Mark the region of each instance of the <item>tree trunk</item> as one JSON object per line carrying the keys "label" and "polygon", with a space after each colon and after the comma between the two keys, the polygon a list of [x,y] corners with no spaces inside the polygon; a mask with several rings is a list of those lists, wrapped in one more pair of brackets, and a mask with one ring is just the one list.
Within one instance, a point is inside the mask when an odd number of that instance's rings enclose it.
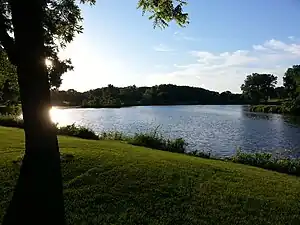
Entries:
{"label": "tree trunk", "polygon": [[11,202],[7,210],[3,223],[4,225],[13,224],[26,224],[35,225],[48,224],[55,225],[65,224],[60,163],[60,157],[56,133],[56,130],[50,120],[49,112],[50,104],[50,95],[48,75],[45,64],[44,49],[44,39],[42,23],[45,4],[45,0],[13,0],[12,7],[12,15],[16,48],[17,66],[18,80],[22,105],[25,135],[25,155],[21,166],[20,173]]}

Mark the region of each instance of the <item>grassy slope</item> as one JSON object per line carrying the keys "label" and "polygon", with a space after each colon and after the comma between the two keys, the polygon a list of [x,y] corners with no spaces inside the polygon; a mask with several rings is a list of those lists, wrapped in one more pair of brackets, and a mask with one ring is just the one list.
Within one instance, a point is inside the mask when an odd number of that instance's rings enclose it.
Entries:
{"label": "grassy slope", "polygon": [[[113,141],[90,141],[66,137],[60,137],[60,146],[63,153],[72,153],[75,157],[72,162],[63,163],[63,173],[68,224],[300,224],[300,201],[300,179],[295,177],[248,166],[214,160],[209,160],[191,157],[183,155],[147,149]],[[0,221],[2,217],[18,173],[18,166],[13,164],[12,160],[17,159],[22,153],[24,141],[22,131],[17,129],[0,127],[0,180]]]}

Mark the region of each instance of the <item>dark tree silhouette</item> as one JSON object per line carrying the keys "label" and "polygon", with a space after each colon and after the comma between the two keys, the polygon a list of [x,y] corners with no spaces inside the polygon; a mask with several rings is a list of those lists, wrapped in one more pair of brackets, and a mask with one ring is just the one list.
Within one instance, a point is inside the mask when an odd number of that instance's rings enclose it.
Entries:
{"label": "dark tree silhouette", "polygon": [[299,95],[300,91],[300,65],[293,65],[292,67],[287,69],[283,78],[284,87],[288,93],[290,98],[295,98]]}
{"label": "dark tree silhouette", "polygon": [[97,108],[112,107],[140,106],[145,105],[180,105],[203,104],[244,104],[248,103],[241,94],[234,94],[228,91],[220,94],[214,91],[210,91],[202,88],[185,86],[180,86],[169,84],[164,84],[151,87],[137,87],[133,86],[123,87],[115,87],[111,85],[107,87],[99,88],[83,92],[78,92],[74,90],[63,91],[53,90],[51,92],[51,98],[53,105],[62,106],[76,106]]}
{"label": "dark tree silhouette", "polygon": [[[46,1],[33,0],[31,1],[10,1],[5,5],[10,11],[12,20],[8,21],[8,17],[2,12],[1,18],[1,43],[6,51],[12,63],[17,66],[18,79],[24,122],[26,143],[25,144],[25,155],[22,164],[19,177],[11,203],[4,218],[3,224],[64,224],[64,212],[60,166],[60,159],[57,140],[55,130],[50,120],[48,111],[50,107],[50,97],[48,73],[45,63],[45,47],[44,42],[45,36],[43,25]],[[13,26],[14,38],[13,40],[6,31]],[[5,7],[2,4],[2,11]]]}
{"label": "dark tree silhouette", "polygon": [[273,91],[277,82],[277,77],[271,74],[262,74],[254,73],[252,74],[247,76],[244,82],[245,83],[241,85],[241,91],[242,89],[244,95],[250,97],[255,103],[259,103],[260,100],[266,100],[272,95],[272,91]]}
{"label": "dark tree silhouette", "polygon": [[[82,19],[80,9],[76,0],[0,0],[0,44],[7,54],[10,62],[16,66],[23,114],[25,135],[25,155],[21,166],[20,173],[11,202],[4,218],[3,224],[45,224],[65,224],[60,163],[60,157],[56,131],[49,118],[50,98],[50,85],[59,86],[61,81],[61,74],[72,68],[70,60],[61,61],[58,57],[59,50],[73,40],[75,34],[82,32],[83,28],[79,23]],[[188,21],[188,15],[181,10],[187,2],[180,0],[139,0],[138,7],[145,13],[150,13],[150,19],[154,19],[154,26],[166,27],[169,21],[174,20],[183,27]],[[48,69],[45,65],[46,57],[52,61],[53,66]],[[95,3],[95,0],[80,0],[79,3]]]}

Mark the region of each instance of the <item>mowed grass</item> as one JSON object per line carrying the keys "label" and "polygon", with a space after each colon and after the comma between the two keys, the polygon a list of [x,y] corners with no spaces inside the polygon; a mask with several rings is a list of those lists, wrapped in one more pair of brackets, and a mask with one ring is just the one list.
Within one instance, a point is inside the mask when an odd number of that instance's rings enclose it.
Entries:
{"label": "mowed grass", "polygon": [[[115,141],[92,141],[67,137],[58,137],[62,153],[69,153],[74,155],[74,160],[62,164],[67,224],[155,224],[159,225],[170,224],[265,224],[300,224],[300,178],[244,165],[221,161],[204,159],[178,154],[154,150],[138,147]],[[22,155],[24,142],[23,131],[19,129],[0,127],[0,176],[1,180],[0,189],[0,219],[2,219],[6,207],[12,194],[13,187],[16,181],[19,169],[18,165],[12,162]]]}

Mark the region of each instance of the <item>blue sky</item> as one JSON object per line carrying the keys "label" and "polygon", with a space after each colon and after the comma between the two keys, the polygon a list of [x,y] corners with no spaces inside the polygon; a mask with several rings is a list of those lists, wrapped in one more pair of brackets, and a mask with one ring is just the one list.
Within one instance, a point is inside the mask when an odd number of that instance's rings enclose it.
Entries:
{"label": "blue sky", "polygon": [[213,90],[239,92],[245,76],[253,72],[272,73],[278,76],[279,85],[282,83],[282,77],[286,69],[293,64],[300,64],[300,1],[294,0],[190,0],[186,10],[190,16],[190,24],[185,28],[181,28],[172,22],[166,30],[153,29],[152,22],[148,20],[147,16],[142,16],[140,11],[136,9],[137,0],[98,0],[96,6],[82,6],[84,21],[84,33],[78,36],[62,54],[62,57],[71,57],[75,67],[74,71],[68,73],[63,76],[63,82],[61,89],[73,88],[80,91],[101,87],[111,84],[118,86],[126,86],[130,85],[147,86],[165,83],[202,87]]}

